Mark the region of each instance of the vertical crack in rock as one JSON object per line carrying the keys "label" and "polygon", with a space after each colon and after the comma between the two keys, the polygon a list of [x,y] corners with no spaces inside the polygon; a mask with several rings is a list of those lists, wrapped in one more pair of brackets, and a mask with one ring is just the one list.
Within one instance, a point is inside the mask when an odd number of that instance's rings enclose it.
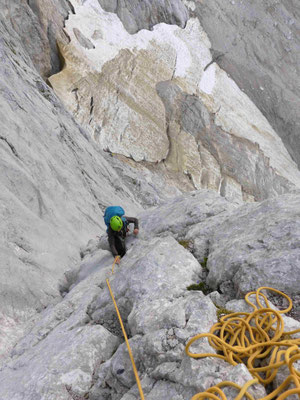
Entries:
{"label": "vertical crack in rock", "polygon": [[90,115],[92,115],[94,107],[94,99],[92,95],[90,103]]}
{"label": "vertical crack in rock", "polygon": [[92,95],[90,102],[90,116],[89,125],[91,125],[91,123],[93,120],[94,103],[94,98]]}
{"label": "vertical crack in rock", "polygon": [[80,103],[78,93],[78,88],[75,88],[70,92],[74,93],[75,98],[77,105],[75,111],[74,110],[75,115],[78,114],[80,107]]}
{"label": "vertical crack in rock", "polygon": [[39,213],[40,218],[43,218],[44,212],[44,211],[47,212],[47,209],[42,197],[41,193],[39,189],[35,188],[36,192],[37,199],[38,201]]}
{"label": "vertical crack in rock", "polygon": [[3,140],[10,148],[10,149],[14,155],[15,156],[19,159],[20,159],[20,158],[15,148],[8,140],[8,139],[2,136],[0,136],[0,140]]}
{"label": "vertical crack in rock", "polygon": [[177,62],[178,56],[176,52],[175,61],[174,59],[174,64],[173,71],[171,79],[172,80],[174,79],[175,71],[176,73]]}
{"label": "vertical crack in rock", "polygon": [[66,2],[68,6],[70,9],[71,13],[75,15],[75,9],[70,0],[66,0]]}

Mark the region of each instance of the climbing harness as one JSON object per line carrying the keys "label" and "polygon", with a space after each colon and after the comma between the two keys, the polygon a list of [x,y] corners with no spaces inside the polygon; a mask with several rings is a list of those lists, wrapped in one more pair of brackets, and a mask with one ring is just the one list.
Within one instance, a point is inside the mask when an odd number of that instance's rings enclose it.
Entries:
{"label": "climbing harness", "polygon": [[[142,400],[144,400],[144,396],[143,392],[136,367],[133,357],[129,342],[127,336],[118,307],[113,294],[109,281],[109,279],[105,279],[111,296],[115,307],[116,311],[121,327],[128,351],[131,361],[134,373],[139,391],[141,399]],[[114,274],[114,267],[119,257],[120,256],[116,256],[114,262],[112,266],[112,274]]]}
{"label": "climbing harness", "polygon": [[[254,400],[253,396],[247,392],[248,387],[256,383],[267,385],[273,381],[280,367],[287,366],[290,374],[281,384],[281,385],[261,400],[270,400],[277,396],[277,400],[282,400],[293,394],[298,394],[300,400],[300,371],[296,370],[293,364],[300,359],[300,338],[291,340],[290,335],[300,332],[300,329],[284,333],[284,323],[280,314],[287,313],[292,307],[292,301],[287,295],[280,291],[269,287],[260,287],[257,291],[249,292],[245,297],[246,302],[255,310],[251,313],[241,312],[233,313],[223,316],[218,323],[214,324],[208,333],[199,334],[190,339],[186,346],[186,355],[196,359],[206,357],[217,357],[227,361],[232,365],[244,363],[254,378],[242,387],[232,382],[222,382],[204,392],[196,394],[191,400],[198,400],[208,398],[216,400],[224,400],[228,399],[220,387],[228,386],[236,388],[240,392],[234,400],[240,400],[244,395],[250,400]],[[261,291],[265,289],[274,292],[288,299],[289,305],[286,309],[278,311],[271,309],[267,298]],[[218,353],[202,353],[194,354],[189,349],[194,342],[204,337],[208,338],[209,343]],[[255,295],[257,306],[249,300],[250,295]],[[260,366],[262,361],[268,361],[268,365]],[[287,389],[293,383],[295,388]],[[262,298],[266,306],[264,307],[261,302]],[[284,390],[286,391],[279,395]]]}

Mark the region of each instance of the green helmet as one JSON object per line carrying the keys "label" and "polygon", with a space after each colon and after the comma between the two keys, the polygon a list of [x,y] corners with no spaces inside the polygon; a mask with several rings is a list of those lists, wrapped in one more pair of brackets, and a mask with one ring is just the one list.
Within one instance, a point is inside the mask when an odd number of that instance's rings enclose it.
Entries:
{"label": "green helmet", "polygon": [[123,226],[123,222],[121,218],[118,216],[113,216],[110,220],[110,225],[112,229],[112,230],[116,231],[120,231],[121,230]]}

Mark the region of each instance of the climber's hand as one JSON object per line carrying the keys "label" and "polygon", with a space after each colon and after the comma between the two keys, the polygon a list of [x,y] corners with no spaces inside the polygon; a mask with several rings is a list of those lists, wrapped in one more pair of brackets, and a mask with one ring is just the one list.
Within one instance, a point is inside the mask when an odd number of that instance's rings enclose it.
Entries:
{"label": "climber's hand", "polygon": [[136,228],[136,230],[135,228],[133,232],[136,236],[139,232],[139,229]]}

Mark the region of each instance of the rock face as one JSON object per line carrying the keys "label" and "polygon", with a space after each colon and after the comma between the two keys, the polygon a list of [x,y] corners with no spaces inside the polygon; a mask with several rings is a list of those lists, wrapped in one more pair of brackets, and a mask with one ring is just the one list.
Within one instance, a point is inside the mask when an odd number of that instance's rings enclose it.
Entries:
{"label": "rock face", "polygon": [[228,296],[244,297],[246,293],[262,286],[271,286],[291,295],[298,295],[300,286],[299,278],[300,236],[299,207],[300,193],[287,194],[256,204],[249,204],[238,207],[226,201],[211,191],[200,191],[177,197],[153,210],[144,211],[142,215],[142,227],[144,236],[173,234],[178,240],[184,240],[199,262],[204,263],[209,276],[203,277],[210,288],[219,290],[224,293],[225,289],[231,288],[231,293],[228,289]]}
{"label": "rock face", "polygon": [[[112,257],[108,251],[91,246],[78,270],[73,286],[61,302],[41,314],[39,321],[18,344],[13,351],[11,361],[0,373],[0,397],[27,400],[37,398],[66,400],[70,398],[88,397],[92,399],[106,398],[127,400],[137,397],[137,389],[125,343],[121,343],[121,332],[105,280],[110,279],[112,289],[130,337],[130,343],[139,372],[144,392],[148,399],[190,399],[194,394],[207,388],[220,380],[232,380],[242,385],[252,378],[244,365],[232,366],[221,360],[208,359],[194,360],[184,355],[184,343],[194,334],[207,331],[217,319],[216,309],[211,300],[200,292],[189,292],[187,286],[198,281],[202,274],[202,268],[194,257],[172,237],[168,235],[163,238],[156,237],[146,240],[133,238],[127,254],[111,276]],[[264,388],[257,384],[251,392],[256,398],[265,396]],[[206,342],[195,345],[193,351],[212,351]]]}
{"label": "rock face", "polygon": [[[189,240],[194,240],[194,249],[196,257],[201,260],[207,257],[208,276],[206,283],[213,288],[219,288],[222,292],[227,292],[229,283],[234,286],[235,295],[243,297],[247,292],[262,286],[271,286],[292,295],[299,294],[300,281],[299,283],[300,238],[299,205],[300,193],[298,192],[293,194],[281,196],[276,199],[265,201],[260,204],[244,205],[236,211],[223,214],[221,219],[217,217],[213,217],[206,223],[193,227],[185,237]],[[228,290],[229,297],[232,294]]]}
{"label": "rock face", "polygon": [[[228,271],[235,272],[235,265],[227,263],[228,256],[238,251],[248,264],[253,263],[252,271],[242,271],[237,279],[232,279],[239,289],[237,296],[245,289],[243,276],[246,272],[249,279],[248,291],[257,286],[271,284],[282,290],[284,281],[299,294],[297,253],[299,249],[297,224],[293,223],[298,212],[299,193],[285,195],[262,203],[238,206],[228,202],[213,191],[204,190],[178,196],[155,208],[140,213],[140,233],[138,237],[127,237],[128,251],[112,274],[111,267],[113,259],[102,240],[92,240],[82,253],[83,259],[77,268],[71,270],[66,274],[65,297],[57,304],[43,311],[38,320],[14,348],[10,360],[0,373],[0,397],[26,400],[42,397],[46,400],[80,398],[123,400],[132,400],[139,396],[128,353],[105,280],[108,278],[125,325],[145,396],[154,400],[158,398],[185,400],[221,381],[230,380],[242,386],[252,378],[244,364],[233,366],[222,360],[213,358],[191,359],[184,352],[186,342],[195,334],[208,332],[210,328],[217,320],[217,309],[212,299],[216,298],[215,292],[205,296],[200,290],[190,291],[189,286],[203,281],[209,268],[207,281],[213,287],[219,282],[228,283]],[[242,300],[226,301],[226,295],[218,293],[224,298],[221,306],[236,312],[249,312],[249,306]],[[215,352],[205,340],[193,344],[192,352]],[[255,385],[249,390],[255,399],[267,396],[262,385]],[[299,329],[299,322],[284,316],[285,331]],[[275,251],[281,262],[281,269],[286,275],[281,275],[270,260]],[[286,376],[286,371],[281,369],[274,386],[279,385]],[[207,265],[200,265],[201,253],[208,255]],[[287,263],[297,260],[293,272],[287,270]],[[255,269],[254,260],[260,259],[260,276]],[[286,259],[287,251],[280,253],[280,247],[289,248],[290,258]],[[184,237],[196,258],[185,247]],[[209,255],[201,243],[201,239],[208,246]],[[263,247],[255,248],[254,239]],[[263,271],[263,261],[270,266]],[[254,276],[259,277],[259,281],[252,282]],[[288,277],[294,277],[294,284]],[[214,274],[217,263],[218,273]]]}
{"label": "rock face", "polygon": [[1,190],[0,196],[1,232],[0,248],[1,250],[0,317],[1,322],[0,333],[1,354],[9,350],[11,344],[21,332],[21,326],[29,317],[60,298],[58,282],[65,271],[80,260],[80,248],[92,237],[104,231],[103,212],[107,205],[121,203],[129,214],[133,214],[145,204],[153,205],[180,191],[173,188],[169,189],[165,182],[141,167],[140,172],[102,152],[65,109],[53,92],[36,72],[28,55],[24,50],[16,33],[1,20],[0,26],[1,36],[0,48],[1,60],[0,80],[1,94],[0,172]]}
{"label": "rock face", "polygon": [[178,86],[169,81],[158,84],[157,89],[166,107],[169,134],[171,138],[171,146],[167,161],[167,165],[180,167],[191,175],[196,187],[219,188],[220,194],[230,200],[248,200],[253,199],[257,201],[288,191],[292,187],[288,179],[281,177],[269,164],[269,160],[258,145],[246,137],[237,137],[218,126],[218,121],[214,113],[209,112],[203,101],[196,96],[190,95],[181,91]]}
{"label": "rock face", "polygon": [[[49,79],[55,91],[78,121],[86,127],[102,148],[141,161],[164,163],[169,170],[189,175],[195,188],[208,188],[216,190],[224,196],[239,202],[265,199],[289,191],[292,185],[300,186],[300,174],[278,136],[261,113],[225,72],[216,65],[211,54],[210,43],[198,19],[192,17],[185,22],[185,12],[179,6],[180,2],[172,2],[174,9],[165,8],[163,22],[172,22],[175,8],[182,17],[179,26],[158,24],[150,31],[143,29],[134,34],[129,34],[124,26],[132,33],[138,29],[132,21],[137,18],[143,28],[149,28],[154,21],[146,17],[151,3],[138,1],[134,8],[131,2],[100,2],[93,0],[82,2],[73,0],[74,12],[66,22],[65,30],[70,38],[69,45],[60,44],[61,54],[65,61],[63,70]],[[151,2],[152,17],[161,22],[161,10],[164,2]],[[104,10],[115,11],[118,15]]]}
{"label": "rock face", "polygon": [[[245,309],[245,304],[235,298],[260,285],[274,285],[299,299],[300,232],[299,219],[300,191],[279,195],[299,184],[299,172],[268,122],[235,83],[212,60],[209,41],[197,18],[187,19],[186,9],[180,1],[136,1],[74,0],[70,2],[31,0],[15,2],[2,1],[0,25],[0,217],[1,280],[0,285],[0,400],[51,400],[88,399],[135,400],[138,394],[128,355],[106,284],[109,278],[124,321],[147,400],[188,400],[197,393],[223,380],[232,380],[241,385],[253,378],[244,364],[232,366],[217,358],[189,359],[184,352],[186,342],[195,334],[208,331],[217,320],[217,305]],[[112,259],[105,234],[94,239],[105,231],[102,215],[106,205],[121,204],[129,215],[139,215],[140,236],[127,238],[128,252],[111,274]],[[63,71],[50,78],[52,85],[75,116],[75,120],[43,79],[58,68],[53,38],[58,36],[65,63]],[[61,28],[68,9],[72,11],[65,30],[70,36],[70,44],[63,43]],[[249,390],[255,399],[266,396],[264,387],[257,385]],[[214,351],[204,340],[191,348],[196,352]],[[238,205],[243,200],[259,200],[278,195],[261,203]],[[292,331],[300,325],[290,317],[284,321]],[[211,189],[182,194],[182,190],[191,190],[192,185]],[[286,375],[284,370],[274,385],[279,385]],[[114,152],[139,161],[138,165]],[[185,1],[186,6],[196,9],[193,2]],[[206,296],[200,288],[214,291]],[[200,290],[191,291],[191,284]]]}
{"label": "rock face", "polygon": [[1,11],[5,23],[18,34],[24,50],[26,51],[35,67],[43,78],[48,78],[50,75],[59,71],[61,67],[61,63],[58,54],[56,40],[58,39],[66,43],[69,41],[67,36],[62,29],[69,12],[72,12],[73,8],[69,0],[65,1],[57,0],[26,0],[12,1],[2,0]]}
{"label": "rock face", "polygon": [[300,44],[299,27],[300,6],[297,0],[287,0],[279,2],[268,0],[264,1],[256,0],[250,3],[240,0],[225,2],[220,0],[189,1],[193,6],[192,15],[197,16],[210,39],[212,46],[212,53],[218,65],[232,77],[240,88],[244,90],[265,116],[282,139],[293,159],[300,165],[300,137],[299,104],[300,90],[299,85],[294,83],[298,81],[300,64],[299,53]]}
{"label": "rock face", "polygon": [[167,0],[125,0],[121,1],[115,0],[98,0],[100,4],[105,11],[116,13],[122,22],[125,28],[129,33],[133,34],[142,29],[152,29],[157,23],[165,23],[173,25],[177,25],[183,28],[185,26],[189,16],[186,7],[182,4],[181,0],[177,0],[170,2]]}

